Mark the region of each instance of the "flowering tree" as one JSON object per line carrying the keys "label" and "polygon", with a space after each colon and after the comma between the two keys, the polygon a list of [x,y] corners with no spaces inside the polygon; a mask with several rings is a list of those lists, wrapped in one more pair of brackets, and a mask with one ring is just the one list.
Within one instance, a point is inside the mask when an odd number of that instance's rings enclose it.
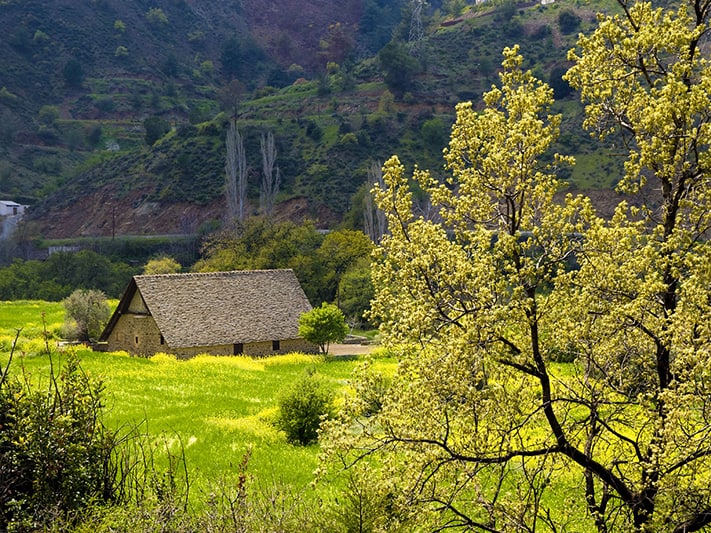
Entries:
{"label": "flowering tree", "polygon": [[[376,192],[379,207],[385,211],[390,234],[384,238],[372,273],[376,294],[372,309],[387,345],[399,355],[399,368],[376,413],[364,413],[373,371],[362,370],[340,419],[329,424],[325,464],[356,468],[365,464],[369,483],[390,494],[386,527],[405,522],[427,529],[460,528],[481,531],[696,531],[711,522],[711,426],[709,365],[711,357],[711,251],[703,237],[709,226],[707,111],[697,104],[690,72],[698,69],[699,83],[709,85],[701,58],[695,68],[668,67],[690,83],[675,84],[671,75],[634,92],[634,76],[623,71],[641,54],[641,48],[615,63],[599,48],[619,41],[621,51],[633,45],[622,29],[627,24],[647,33],[647,19],[634,22],[638,8],[630,9],[626,20],[610,18],[591,39],[580,38],[581,53],[569,77],[591,103],[588,123],[627,128],[631,148],[624,188],[652,176],[662,184],[659,197],[639,210],[620,205],[611,221],[600,220],[586,198],[570,196],[557,203],[556,165],[569,160],[548,152],[558,133],[559,116],[550,114],[552,90],[523,69],[518,49],[505,49],[501,85],[484,95],[485,109],[477,114],[469,103],[460,104],[446,157],[447,181],[439,184],[425,171],[416,170],[413,177],[439,210],[438,222],[415,215],[408,178],[396,157],[384,165],[384,187]],[[658,28],[646,36],[683,44],[682,33],[700,36],[682,10],[675,14],[657,14]],[[665,104],[653,98],[671,83],[669,121],[663,126]],[[656,103],[662,118],[646,120],[642,107]],[[598,80],[616,77],[617,83],[591,93]],[[642,124],[630,130],[632,119],[610,104],[617,102]],[[679,57],[690,58],[683,45]],[[664,56],[656,47],[649,56]]]}

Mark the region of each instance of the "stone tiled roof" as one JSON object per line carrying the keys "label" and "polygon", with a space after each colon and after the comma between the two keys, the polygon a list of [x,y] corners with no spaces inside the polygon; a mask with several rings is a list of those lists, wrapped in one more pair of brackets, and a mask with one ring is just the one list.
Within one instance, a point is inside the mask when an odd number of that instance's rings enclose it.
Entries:
{"label": "stone tiled roof", "polygon": [[107,338],[120,313],[125,312],[137,289],[140,293],[166,342],[172,348],[192,347],[291,339],[298,337],[298,318],[303,313],[312,308],[292,270],[256,270],[223,272],[134,276],[106,330],[102,336]]}

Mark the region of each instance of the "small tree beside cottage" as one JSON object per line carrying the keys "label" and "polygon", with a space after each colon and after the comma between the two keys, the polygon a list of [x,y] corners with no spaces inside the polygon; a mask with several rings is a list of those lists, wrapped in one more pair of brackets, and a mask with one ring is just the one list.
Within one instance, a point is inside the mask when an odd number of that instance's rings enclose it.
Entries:
{"label": "small tree beside cottage", "polygon": [[87,341],[98,338],[109,319],[111,312],[106,297],[103,292],[96,290],[77,289],[62,302],[66,311],[64,329],[64,335],[68,338],[83,341]]}
{"label": "small tree beside cottage", "polygon": [[302,314],[299,319],[299,335],[307,341],[317,345],[322,353],[328,353],[329,347],[332,342],[339,342],[343,340],[348,333],[348,327],[346,324],[344,315],[337,306],[330,304],[324,302],[320,307],[317,307],[308,312]]}

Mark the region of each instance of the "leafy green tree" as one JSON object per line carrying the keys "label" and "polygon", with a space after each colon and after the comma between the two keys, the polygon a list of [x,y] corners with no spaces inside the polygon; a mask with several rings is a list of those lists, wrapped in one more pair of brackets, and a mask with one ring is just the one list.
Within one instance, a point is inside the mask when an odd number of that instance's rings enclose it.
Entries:
{"label": "leafy green tree", "polygon": [[[711,500],[704,472],[711,467],[708,423],[704,395],[709,380],[700,370],[709,366],[709,275],[711,271],[707,228],[711,227],[711,197],[709,187],[711,117],[708,112],[708,88],[711,81],[711,67],[702,35],[707,32],[710,14],[708,2],[684,0],[665,9],[643,2],[619,2],[623,16],[601,16],[598,29],[589,37],[583,36],[568,57],[576,63],[567,76],[587,104],[585,125],[603,138],[622,139],[629,151],[620,190],[636,192],[648,182],[655,193],[639,211],[619,209],[611,227],[596,234],[599,251],[581,274],[589,289],[588,294],[597,296],[601,321],[584,321],[603,342],[599,348],[626,360],[616,370],[616,376],[627,378],[626,398],[640,407],[633,426],[650,428],[627,441],[626,451],[633,467],[623,469],[615,480],[599,481],[589,495],[591,512],[610,518],[603,491],[613,489],[628,508],[635,528],[674,531],[697,531],[711,524]],[[610,272],[607,262],[614,261],[613,277],[601,278],[599,274]],[[637,382],[629,378],[637,373],[645,377]],[[625,354],[624,346],[634,339],[632,347]]]}
{"label": "leafy green tree", "polygon": [[50,127],[54,126],[56,122],[59,118],[59,109],[55,106],[45,105],[40,108],[39,115],[39,119],[42,124]]}
{"label": "leafy green tree", "polygon": [[495,70],[494,64],[490,59],[486,57],[482,57],[479,61],[478,65],[480,73],[487,77],[493,74]]}
{"label": "leafy green tree", "polygon": [[396,41],[392,41],[380,50],[378,57],[381,67],[384,73],[384,80],[389,89],[397,96],[401,97],[406,91],[411,90],[415,75],[419,72],[421,67],[419,61],[410,55],[405,45]]}
{"label": "leafy green tree", "polygon": [[[635,210],[622,203],[611,220],[598,219],[588,198],[569,196],[557,203],[556,160],[548,151],[558,135],[559,116],[551,115],[552,90],[523,70],[517,49],[505,49],[501,85],[484,95],[486,109],[476,114],[470,104],[459,104],[445,163],[449,176],[444,184],[418,169],[412,177],[439,210],[436,221],[415,214],[409,180],[396,157],[385,164],[385,187],[376,194],[379,206],[387,213],[390,235],[384,238],[372,273],[376,291],[372,315],[380,320],[384,342],[400,356],[399,368],[377,413],[366,418],[359,398],[346,402],[341,420],[328,425],[327,456],[355,468],[368,455],[367,469],[381,469],[381,483],[393,488],[392,507],[423,530],[457,528],[479,531],[698,531],[710,525],[711,415],[707,406],[711,380],[711,252],[704,234],[711,225],[708,167],[711,129],[707,95],[711,69],[699,51],[699,38],[705,29],[708,5],[690,2],[678,10],[655,9],[645,3],[622,5],[626,16],[602,17],[598,31],[580,39],[569,77],[587,102],[588,126],[600,126],[604,136],[623,128],[630,151],[622,188],[638,187],[643,180],[656,180],[657,197]],[[552,360],[573,360],[562,366]]]}
{"label": "leafy green tree", "polygon": [[329,301],[334,299],[340,308],[340,281],[349,268],[362,258],[368,258],[373,248],[372,241],[361,231],[343,229],[330,232],[326,235],[317,252],[320,263],[323,267],[322,282]]}
{"label": "leafy green tree", "polygon": [[568,9],[561,11],[558,17],[559,26],[562,33],[569,34],[575,32],[579,28],[581,21],[581,17],[574,12]]}
{"label": "leafy green tree", "polygon": [[167,25],[169,21],[167,16],[161,8],[152,7],[148,10],[145,15],[147,21],[154,25],[158,25],[162,26]]}
{"label": "leafy green tree", "polygon": [[236,38],[238,37],[231,37],[224,42],[220,55],[220,60],[223,74],[227,80],[238,79],[248,80],[253,79],[257,71],[264,66],[266,60],[266,56],[263,50],[258,46],[254,40],[248,37]]}
{"label": "leafy green tree", "polygon": [[348,333],[348,327],[345,322],[345,318],[342,312],[334,305],[325,302],[319,307],[313,308],[310,312],[303,313],[299,319],[299,335],[306,340],[318,346],[322,353],[327,354],[331,343],[342,341]]}
{"label": "leafy green tree", "polygon": [[33,36],[33,43],[40,46],[46,45],[50,43],[51,39],[46,33],[39,29],[37,29]]}
{"label": "leafy green tree", "polygon": [[421,128],[420,132],[427,148],[433,152],[440,153],[443,148],[447,144],[448,132],[447,126],[438,118],[432,118],[424,122]]}
{"label": "leafy green tree", "polygon": [[230,79],[237,76],[241,70],[242,52],[240,42],[236,37],[230,37],[223,45],[220,56],[220,60],[224,74]]}
{"label": "leafy green tree", "polygon": [[77,288],[95,289],[118,298],[133,274],[137,273],[134,268],[124,263],[114,262],[103,256],[87,249],[76,253],[54,253],[45,261],[30,260],[24,261],[16,258],[10,266],[0,269],[0,299],[8,300],[19,299],[39,299],[51,301],[59,301],[68,296]]}
{"label": "leafy green tree", "polygon": [[135,269],[124,263],[114,262],[104,256],[90,250],[82,250],[75,253],[56,253],[40,265],[40,276],[42,280],[53,280],[66,289],[62,296],[51,298],[55,300],[59,300],[72,292],[75,288],[94,289],[99,290],[113,297],[119,297],[132,275],[136,273]]}
{"label": "leafy green tree", "polygon": [[98,146],[102,136],[103,132],[102,126],[99,124],[95,125],[86,130],[86,139],[89,144],[94,148]]}
{"label": "leafy green tree", "polygon": [[93,290],[78,289],[62,301],[66,312],[65,321],[65,333],[67,337],[83,341],[89,341],[93,339],[98,339],[101,333],[108,322],[111,312],[106,297],[101,291]]}
{"label": "leafy green tree", "polygon": [[254,218],[249,220],[235,231],[225,231],[215,235],[205,243],[202,253],[203,257],[193,266],[193,270],[200,272],[251,269],[289,268],[294,271],[310,301],[317,302],[329,299],[322,281],[323,269],[318,260],[316,252],[324,238],[311,223],[297,225],[292,222],[282,222],[278,223],[262,218]]}
{"label": "leafy green tree", "polygon": [[379,50],[391,40],[396,27],[402,20],[402,15],[401,11],[405,6],[406,2],[402,0],[383,2],[380,0],[364,0],[362,4],[362,17],[359,26],[359,41],[371,51],[374,53]]}
{"label": "leafy green tree", "polygon": [[570,85],[563,77],[567,72],[568,68],[561,66],[556,66],[550,72],[548,83],[554,91],[555,99],[561,99],[573,94],[574,90]]}
{"label": "leafy green tree", "polygon": [[368,323],[364,315],[366,311],[370,309],[370,302],[374,295],[374,291],[371,279],[371,272],[369,259],[365,257],[360,259],[347,270],[341,278],[339,284],[339,298],[340,308],[350,323],[361,323],[365,320]]}

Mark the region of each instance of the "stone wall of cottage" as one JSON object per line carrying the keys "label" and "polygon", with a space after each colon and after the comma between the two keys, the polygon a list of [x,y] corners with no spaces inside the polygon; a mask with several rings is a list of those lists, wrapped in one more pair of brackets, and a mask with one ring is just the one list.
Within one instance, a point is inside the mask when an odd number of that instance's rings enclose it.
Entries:
{"label": "stone wall of cottage", "polygon": [[133,354],[142,355],[151,355],[158,352],[165,352],[169,351],[152,316],[144,314],[127,314],[120,316],[107,341],[107,347],[108,351],[117,351],[122,350]]}
{"label": "stone wall of cottage", "polygon": [[189,358],[200,354],[219,355],[242,355],[258,357],[298,352],[305,353],[318,353],[318,347],[302,339],[287,339],[278,342],[278,348],[275,346],[273,341],[269,341],[249,343],[245,343],[236,347],[234,344],[171,349],[165,347],[162,351],[174,354],[180,358]]}

